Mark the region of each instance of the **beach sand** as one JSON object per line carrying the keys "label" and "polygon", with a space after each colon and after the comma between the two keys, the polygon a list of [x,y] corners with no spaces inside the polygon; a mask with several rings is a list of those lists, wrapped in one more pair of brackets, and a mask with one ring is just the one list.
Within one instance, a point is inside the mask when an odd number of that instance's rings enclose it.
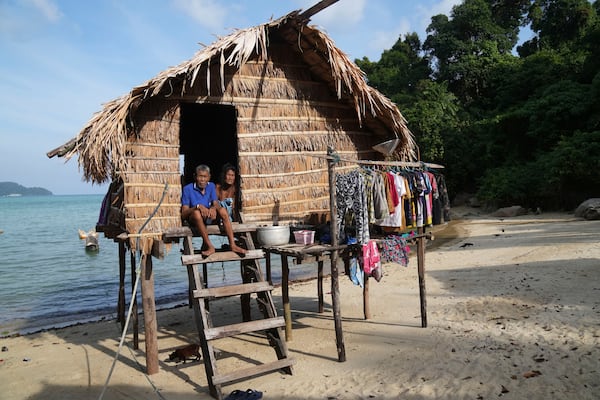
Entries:
{"label": "beach sand", "polygon": [[[370,281],[371,320],[363,320],[361,289],[344,276],[340,277],[342,323],[347,362],[338,363],[332,314],[329,278],[325,282],[325,313],[317,314],[316,281],[295,283],[289,288],[294,325],[293,340],[288,343],[290,356],[295,358],[294,375],[272,373],[222,387],[224,394],[249,388],[262,391],[265,399],[525,399],[600,399],[600,221],[584,221],[564,212],[497,219],[475,209],[453,209],[454,220],[443,230],[436,228],[436,240],[429,244],[426,252],[427,328],[421,327],[416,255],[411,256],[408,268],[386,263],[382,282]],[[120,339],[119,325],[111,320],[0,340],[0,345],[8,349],[0,354],[0,399],[98,399],[107,379]],[[142,329],[139,350],[131,350],[131,333],[122,349],[103,399],[210,399],[202,362],[173,363],[166,360],[175,348],[198,340],[191,309],[182,307],[158,312],[160,373],[148,377],[144,372],[145,357]],[[271,361],[276,357],[260,335],[246,335],[217,342],[216,346],[221,350],[218,367],[226,371],[244,366],[247,358]],[[216,321],[239,319],[239,299],[232,298],[210,303]],[[281,290],[272,292],[281,313]]]}

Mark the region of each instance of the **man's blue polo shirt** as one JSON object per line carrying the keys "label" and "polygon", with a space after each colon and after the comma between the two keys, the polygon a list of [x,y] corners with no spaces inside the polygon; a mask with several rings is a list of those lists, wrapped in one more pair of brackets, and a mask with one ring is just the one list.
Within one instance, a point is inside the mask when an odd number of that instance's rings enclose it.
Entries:
{"label": "man's blue polo shirt", "polygon": [[195,182],[193,182],[184,186],[181,199],[182,205],[186,205],[193,209],[196,205],[200,204],[208,208],[213,204],[213,201],[217,200],[216,188],[214,182],[208,182],[203,196],[200,190],[197,186]]}

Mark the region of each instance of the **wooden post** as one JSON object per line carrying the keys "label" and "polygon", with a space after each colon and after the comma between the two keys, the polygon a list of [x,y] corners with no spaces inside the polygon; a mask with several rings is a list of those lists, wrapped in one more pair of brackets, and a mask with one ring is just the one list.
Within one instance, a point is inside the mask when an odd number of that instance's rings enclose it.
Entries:
{"label": "wooden post", "polygon": [[132,296],[130,300],[133,304],[132,309],[131,322],[132,320],[133,342],[133,347],[135,350],[139,349],[139,322],[138,315],[137,296],[133,296],[133,291],[137,277],[136,268],[136,256],[134,251],[131,251],[130,256],[130,260],[131,280]]}
{"label": "wooden post", "polygon": [[141,273],[142,303],[144,315],[145,342],[146,358],[146,371],[148,375],[159,373],[158,358],[157,327],[155,303],[154,282],[152,259],[151,255],[147,254],[142,254],[141,259],[142,268]]}
{"label": "wooden post", "polygon": [[363,272],[363,279],[364,283],[363,292],[363,303],[364,319],[367,320],[371,318],[371,314],[369,300],[369,275]]}
{"label": "wooden post", "polygon": [[323,284],[323,273],[324,261],[320,257],[318,261],[317,282],[318,305],[318,310],[319,314],[324,312],[324,307]]}
{"label": "wooden post", "polygon": [[421,323],[422,327],[427,327],[426,293],[425,280],[425,242],[424,227],[419,227],[418,232],[419,236],[417,240],[417,251],[418,271],[419,291],[420,297],[421,319]]}
{"label": "wooden post", "polygon": [[333,311],[336,335],[336,341],[338,356],[338,361],[342,362],[346,361],[345,347],[344,343],[341,316],[340,303],[339,299],[340,295],[339,291],[338,272],[337,264],[338,258],[338,251],[337,247],[339,243],[339,235],[337,225],[337,205],[335,189],[336,188],[335,179],[335,161],[331,158],[335,152],[329,146],[328,151],[328,170],[330,201],[330,228],[332,245],[334,249],[330,255],[331,261],[331,273],[332,299]]}
{"label": "wooden post", "polygon": [[119,266],[119,284],[118,293],[117,316],[117,322],[121,322],[121,331],[124,330],[126,317],[125,316],[125,273],[126,269],[125,252],[125,245],[123,241],[118,242],[119,250],[118,248]]}
{"label": "wooden post", "polygon": [[[240,294],[240,304],[242,316],[242,320],[245,322],[252,321],[251,304],[251,298],[250,294]],[[251,269],[253,264],[253,260],[241,260],[240,263],[240,271],[243,284],[251,283],[254,275]],[[207,264],[204,264],[205,269]]]}
{"label": "wooden post", "polygon": [[271,261],[271,254],[269,250],[265,248],[266,271],[266,278],[268,282],[272,285],[272,280]]}
{"label": "wooden post", "polygon": [[286,341],[292,341],[292,328],[291,313],[291,309],[289,301],[289,270],[288,259],[287,255],[283,254],[281,255],[282,277],[282,285],[281,283],[282,295],[283,308],[285,323],[285,331]]}

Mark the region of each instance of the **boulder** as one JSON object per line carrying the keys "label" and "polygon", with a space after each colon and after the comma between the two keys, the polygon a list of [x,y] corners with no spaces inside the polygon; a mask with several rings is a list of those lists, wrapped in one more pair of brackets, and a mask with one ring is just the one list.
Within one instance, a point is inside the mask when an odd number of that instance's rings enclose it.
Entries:
{"label": "boulder", "polygon": [[600,220],[600,198],[592,198],[583,202],[576,208],[575,212],[575,216],[583,218],[587,220]]}
{"label": "boulder", "polygon": [[528,213],[527,209],[517,205],[518,206],[515,206],[500,208],[498,210],[491,214],[492,216],[497,217],[513,217],[521,215],[525,215]]}

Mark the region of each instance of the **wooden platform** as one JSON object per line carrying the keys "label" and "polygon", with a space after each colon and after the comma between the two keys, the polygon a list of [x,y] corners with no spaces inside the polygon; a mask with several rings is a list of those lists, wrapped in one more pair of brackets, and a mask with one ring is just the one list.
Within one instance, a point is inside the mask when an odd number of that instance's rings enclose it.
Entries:
{"label": "wooden platform", "polygon": [[[177,228],[173,228],[166,230],[163,234],[163,240],[165,243],[176,242],[180,239],[190,236],[197,236],[188,225]],[[232,222],[232,227],[234,234],[238,234],[250,232],[255,232],[258,226],[254,224],[247,224]],[[225,233],[221,225],[208,225],[207,230],[209,235],[224,235]]]}

